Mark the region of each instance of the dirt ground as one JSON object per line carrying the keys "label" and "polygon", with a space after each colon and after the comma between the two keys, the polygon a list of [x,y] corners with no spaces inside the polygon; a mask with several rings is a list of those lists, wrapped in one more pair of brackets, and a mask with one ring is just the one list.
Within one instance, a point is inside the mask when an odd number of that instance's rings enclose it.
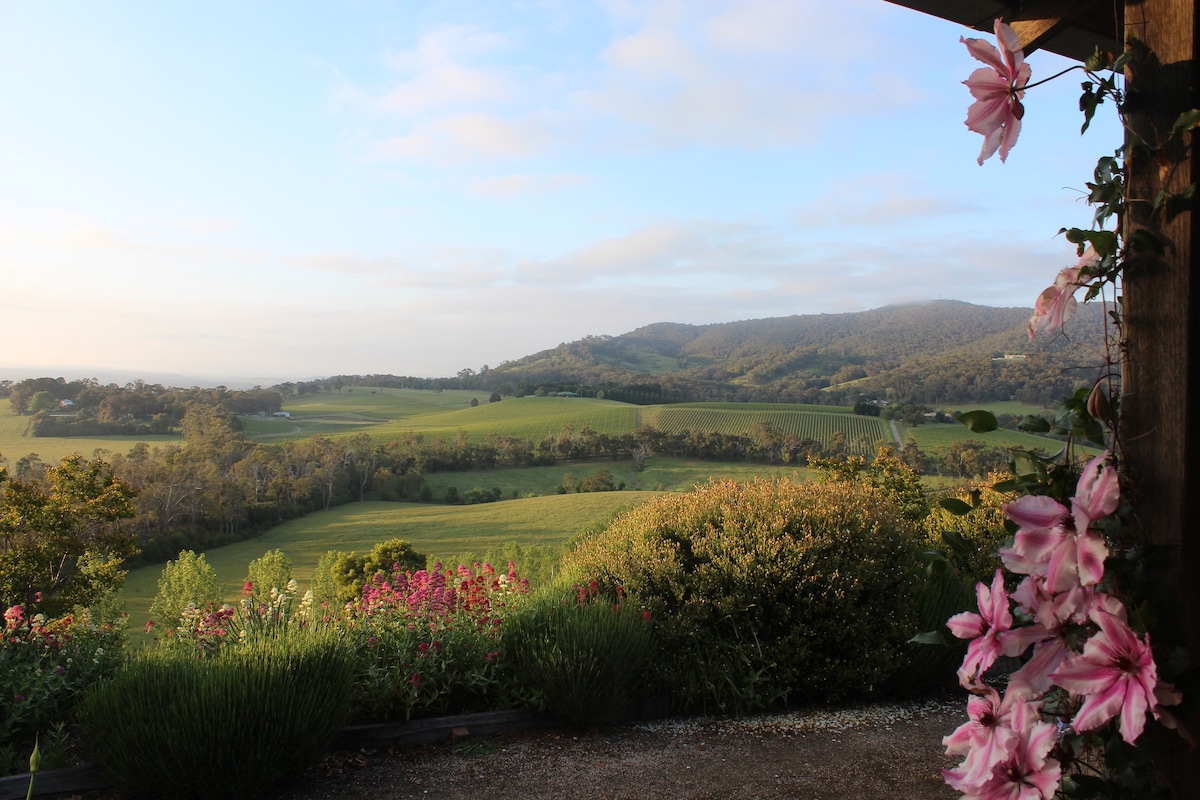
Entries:
{"label": "dirt ground", "polygon": [[622,725],[584,731],[530,729],[486,737],[460,736],[457,742],[335,755],[272,800],[400,800],[410,798],[497,798],[595,800],[705,800],[710,798],[819,799],[906,798],[910,800],[942,800],[958,796],[943,783],[939,770],[955,763],[944,755],[940,740],[965,720],[965,702],[956,698],[831,710],[816,710],[738,719],[680,719]]}

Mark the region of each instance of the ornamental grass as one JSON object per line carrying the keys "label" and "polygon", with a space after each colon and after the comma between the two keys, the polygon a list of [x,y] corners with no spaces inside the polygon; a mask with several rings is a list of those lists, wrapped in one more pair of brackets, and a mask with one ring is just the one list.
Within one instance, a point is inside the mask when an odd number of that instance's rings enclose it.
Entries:
{"label": "ornamental grass", "polygon": [[354,661],[343,635],[333,629],[317,627],[253,637],[235,647],[226,647],[206,656],[176,648],[153,648],[130,658],[112,678],[95,686],[82,700],[80,712],[84,749],[115,786],[132,797],[178,798],[257,797],[316,762],[345,723]]}

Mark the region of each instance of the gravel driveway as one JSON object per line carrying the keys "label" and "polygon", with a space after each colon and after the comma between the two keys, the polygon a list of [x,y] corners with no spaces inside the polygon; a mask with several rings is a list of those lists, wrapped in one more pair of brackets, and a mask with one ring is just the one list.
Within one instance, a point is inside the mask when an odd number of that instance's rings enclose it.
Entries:
{"label": "gravel driveway", "polygon": [[940,740],[965,720],[965,701],[956,698],[827,710],[812,710],[734,719],[675,719],[581,731],[539,729],[480,737],[462,736],[457,742],[335,755],[306,776],[304,783],[277,795],[275,800],[399,800],[407,798],[434,798],[615,800],[777,798],[944,800],[958,796],[942,782],[940,770],[955,763],[944,755]]}

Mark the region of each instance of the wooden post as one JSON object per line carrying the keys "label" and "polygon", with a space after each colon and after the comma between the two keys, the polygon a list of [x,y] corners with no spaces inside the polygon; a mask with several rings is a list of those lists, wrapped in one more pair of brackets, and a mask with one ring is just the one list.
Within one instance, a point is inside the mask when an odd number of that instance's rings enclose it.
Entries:
{"label": "wooden post", "polygon": [[[1162,190],[1177,193],[1198,180],[1197,160],[1178,142],[1167,152],[1178,165],[1172,173],[1154,159],[1134,157],[1128,167],[1126,241],[1140,229],[1148,229],[1166,242],[1165,254],[1135,253],[1126,264],[1123,287],[1126,342],[1124,358],[1122,432],[1138,527],[1147,543],[1172,547],[1171,557],[1156,570],[1155,581],[1165,589],[1167,599],[1182,616],[1184,640],[1193,668],[1200,666],[1200,426],[1192,424],[1200,413],[1198,358],[1200,354],[1200,295],[1195,246],[1198,218],[1190,203],[1174,203],[1163,213],[1151,214],[1150,203]],[[1126,69],[1126,116],[1132,130],[1149,143],[1165,143],[1173,121],[1186,109],[1200,107],[1196,63],[1197,14],[1194,0],[1125,0],[1125,39],[1138,53]],[[1175,748],[1171,779],[1176,798],[1195,797],[1200,790],[1200,760],[1172,739]],[[1193,704],[1200,685],[1184,687],[1191,693]]]}

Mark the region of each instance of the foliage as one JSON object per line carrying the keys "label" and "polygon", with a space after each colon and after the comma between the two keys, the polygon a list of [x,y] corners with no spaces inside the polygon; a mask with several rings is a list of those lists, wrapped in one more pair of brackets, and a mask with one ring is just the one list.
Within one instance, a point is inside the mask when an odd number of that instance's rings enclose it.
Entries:
{"label": "foliage", "polygon": [[334,588],[334,600],[339,606],[354,601],[359,595],[364,585],[375,579],[377,575],[423,569],[426,564],[426,556],[415,551],[407,540],[395,538],[374,545],[368,554],[361,556],[354,552],[337,552],[328,563],[328,572]]}
{"label": "foliage", "polygon": [[583,585],[595,579],[606,592],[621,586],[651,612],[654,630],[662,648],[658,677],[682,705],[737,710],[768,706],[778,701],[828,700],[879,691],[896,668],[904,641],[915,632],[920,569],[916,536],[900,513],[878,490],[861,483],[794,484],[790,482],[756,480],[749,483],[713,482],[687,494],[663,496],[619,517],[606,531],[583,541],[565,559],[564,573]]}
{"label": "foliage", "polygon": [[65,614],[77,606],[88,607],[121,586],[124,579],[123,561],[138,551],[132,537],[122,528],[121,521],[131,517],[134,492],[128,484],[113,474],[107,463],[98,459],[90,462],[75,454],[46,469],[44,479],[8,479],[3,467],[0,473],[0,606],[31,605],[49,616]]}
{"label": "foliage", "polygon": [[[0,649],[0,776],[23,771],[24,756],[39,735],[44,743],[51,740],[59,727],[72,719],[77,698],[83,690],[115,669],[122,662],[125,632],[122,622],[98,623],[86,609],[75,615],[47,621],[43,614],[29,615],[24,607],[17,605],[6,609]],[[46,766],[56,766],[51,758]]]}
{"label": "foliage", "polygon": [[503,645],[517,685],[532,688],[538,708],[577,725],[584,725],[626,710],[644,687],[646,673],[654,655],[650,621],[618,587],[614,597],[602,596],[597,583],[586,588],[576,587],[568,597],[554,591],[544,592],[534,601],[525,605],[503,627]]}
{"label": "foliage", "polygon": [[114,786],[136,797],[192,798],[261,796],[267,789],[298,775],[324,752],[345,721],[353,667],[343,634],[333,628],[317,627],[249,640],[238,647],[224,648],[206,659],[173,648],[151,648],[130,659],[110,679],[95,686],[81,702],[80,716],[85,749]]}
{"label": "foliage", "polygon": [[205,555],[189,550],[179,552],[176,560],[165,565],[158,583],[158,591],[150,607],[151,618],[158,624],[173,628],[179,621],[186,608],[204,609],[218,605],[222,602],[222,595],[215,572],[207,562]]}

